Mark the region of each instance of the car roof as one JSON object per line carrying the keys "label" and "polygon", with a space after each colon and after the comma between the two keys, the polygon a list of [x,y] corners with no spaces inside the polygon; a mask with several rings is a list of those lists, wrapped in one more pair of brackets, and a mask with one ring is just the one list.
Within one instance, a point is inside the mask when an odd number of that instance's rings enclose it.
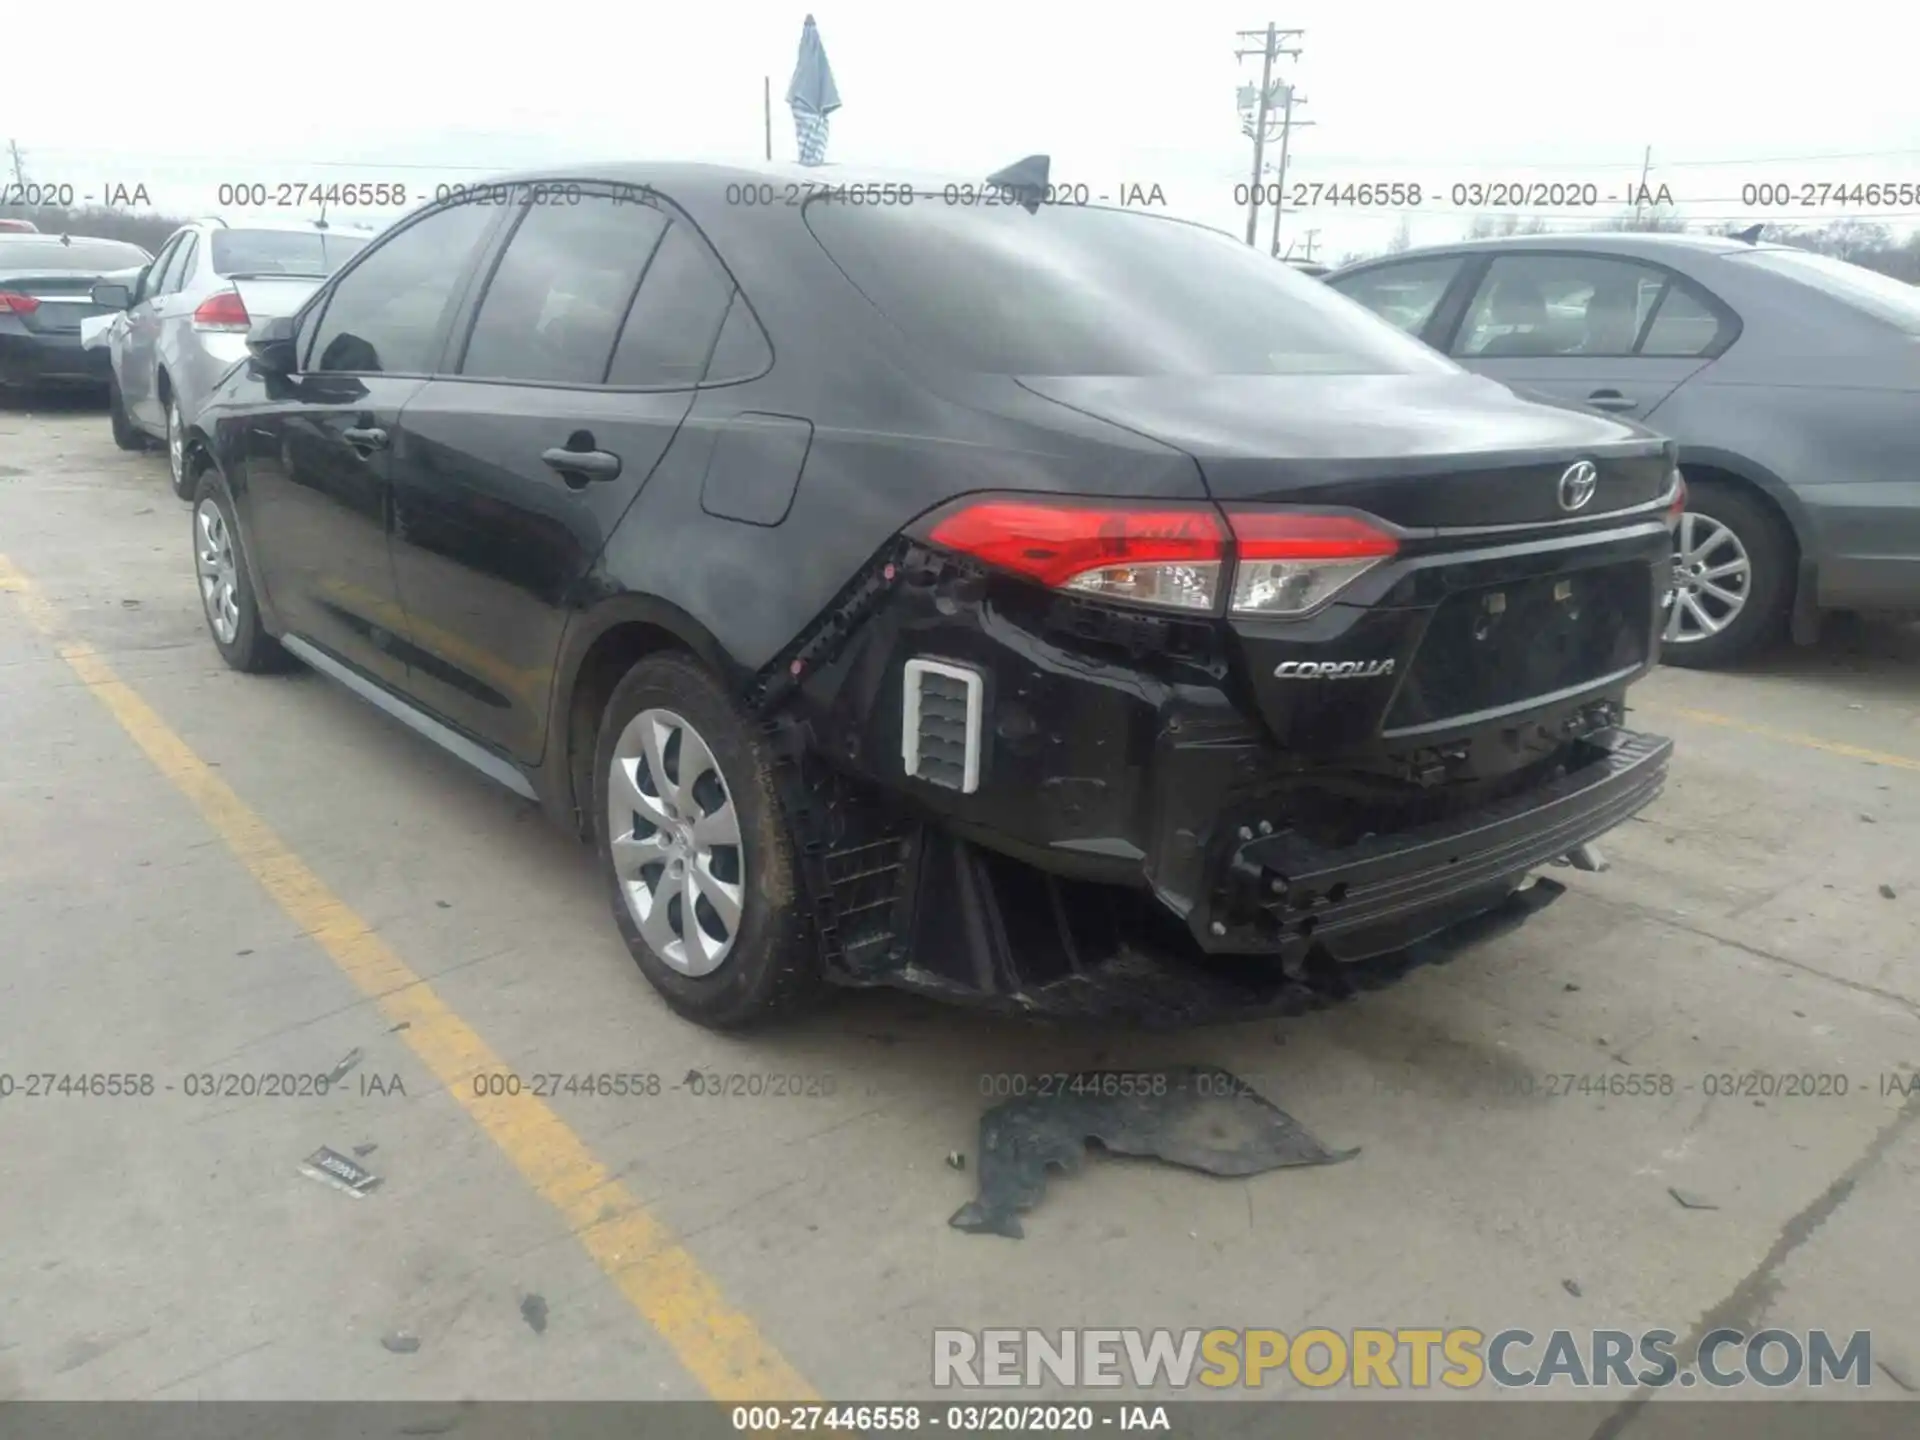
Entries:
{"label": "car roof", "polygon": [[1340,268],[1337,274],[1394,261],[1431,257],[1506,251],[1547,252],[1574,250],[1652,258],[1682,255],[1708,255],[1784,249],[1778,245],[1754,244],[1729,236],[1663,232],[1562,232],[1534,235],[1492,237],[1410,248],[1390,255],[1371,257]]}

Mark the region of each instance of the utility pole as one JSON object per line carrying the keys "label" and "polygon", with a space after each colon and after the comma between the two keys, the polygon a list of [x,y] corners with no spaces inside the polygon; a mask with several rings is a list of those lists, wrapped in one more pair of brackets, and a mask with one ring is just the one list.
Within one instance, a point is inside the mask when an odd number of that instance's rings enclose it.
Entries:
{"label": "utility pole", "polygon": [[1313,263],[1317,237],[1321,230],[1317,228],[1307,230],[1306,249],[1306,259],[1309,263]]}
{"label": "utility pole", "polygon": [[16,141],[10,139],[8,143],[9,157],[15,186],[24,194],[26,185],[24,156]]}
{"label": "utility pole", "polygon": [[1262,74],[1257,92],[1250,86],[1240,87],[1240,107],[1251,112],[1242,129],[1255,142],[1246,238],[1249,247],[1257,243],[1258,212],[1264,174],[1264,149],[1269,130],[1268,116],[1278,93],[1272,79],[1274,60],[1281,55],[1299,56],[1300,50],[1282,42],[1305,35],[1302,29],[1282,30],[1270,22],[1263,31],[1238,31],[1240,44],[1235,53],[1240,60],[1256,54],[1262,56]]}
{"label": "utility pole", "polygon": [[1281,146],[1271,236],[1270,255],[1279,256],[1279,231],[1286,193],[1286,174],[1288,162],[1290,133],[1296,125],[1304,127],[1315,123],[1308,121],[1295,121],[1293,117],[1294,106],[1306,104],[1306,97],[1297,95],[1292,84],[1282,84],[1283,108],[1280,135]]}
{"label": "utility pole", "polygon": [[1642,198],[1645,192],[1650,167],[1651,147],[1649,143],[1643,154],[1643,164],[1635,197],[1634,216],[1634,227],[1638,230],[1642,209]]}

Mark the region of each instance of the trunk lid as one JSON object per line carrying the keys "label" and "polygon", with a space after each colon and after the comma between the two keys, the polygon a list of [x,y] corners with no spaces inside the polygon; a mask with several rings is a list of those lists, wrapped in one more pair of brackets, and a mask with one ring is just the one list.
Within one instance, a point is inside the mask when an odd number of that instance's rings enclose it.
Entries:
{"label": "trunk lid", "polygon": [[[1464,374],[1033,378],[1019,382],[1034,393],[1178,448],[1195,460],[1211,498],[1224,505],[1340,506],[1364,511],[1401,529],[1400,553],[1358,576],[1323,606],[1304,615],[1232,614],[1227,621],[1247,691],[1275,740],[1296,753],[1450,756],[1433,775],[1512,769],[1597,722],[1594,701],[1617,691],[1656,659],[1658,603],[1672,544],[1657,502],[1669,491],[1675,463],[1672,444],[1634,423],[1515,394],[1496,382]],[[1598,481],[1584,504],[1564,505],[1562,479],[1581,460],[1593,463]]]}
{"label": "trunk lid", "polygon": [[83,320],[111,312],[94,304],[91,297],[93,285],[104,276],[64,271],[43,273],[0,273],[0,290],[27,296],[40,301],[38,307],[26,314],[17,316],[28,331],[40,334],[60,334],[77,333]]}
{"label": "trunk lid", "polygon": [[230,280],[253,322],[293,315],[323,282],[321,277],[236,276]]}
{"label": "trunk lid", "polygon": [[1348,506],[1412,530],[1541,524],[1569,518],[1559,502],[1559,478],[1574,461],[1590,460],[1598,471],[1596,490],[1579,512],[1581,520],[1656,501],[1670,485],[1671,462],[1664,440],[1629,422],[1522,397],[1497,382],[1465,373],[1412,375],[1022,377],[1019,383],[1034,393],[1179,448],[1195,460],[1214,500]]}

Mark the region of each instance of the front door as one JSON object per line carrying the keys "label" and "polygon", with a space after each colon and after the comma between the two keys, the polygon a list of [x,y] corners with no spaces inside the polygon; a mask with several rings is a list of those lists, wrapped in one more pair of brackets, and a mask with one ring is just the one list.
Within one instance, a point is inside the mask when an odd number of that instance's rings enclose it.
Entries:
{"label": "front door", "polygon": [[298,374],[274,385],[275,406],[250,419],[240,503],[264,588],[284,627],[389,685],[405,689],[407,620],[399,604],[390,553],[393,448],[402,410],[436,367],[473,259],[498,212],[468,204],[431,211],[377,241],[341,274],[301,319]]}

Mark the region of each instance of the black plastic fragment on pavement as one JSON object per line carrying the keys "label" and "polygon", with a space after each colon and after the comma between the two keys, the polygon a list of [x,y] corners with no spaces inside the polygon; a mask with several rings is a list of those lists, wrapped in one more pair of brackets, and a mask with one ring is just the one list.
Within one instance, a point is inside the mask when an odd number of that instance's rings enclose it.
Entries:
{"label": "black plastic fragment on pavement", "polygon": [[529,1294],[522,1298],[519,1309],[526,1324],[537,1334],[544,1334],[548,1326],[549,1309],[548,1302],[540,1294]]}
{"label": "black plastic fragment on pavement", "polygon": [[978,1195],[954,1214],[949,1223],[959,1230],[1023,1238],[1020,1214],[1031,1210],[1043,1195],[1050,1167],[1071,1174],[1082,1166],[1089,1139],[1115,1154],[1153,1158],[1219,1176],[1244,1177],[1276,1169],[1334,1163],[1356,1156],[1360,1150],[1330,1151],[1299,1123],[1229,1071],[1191,1066],[1146,1072],[1093,1072],[1061,1080],[1056,1089],[1013,1097],[982,1115],[977,1151]]}

